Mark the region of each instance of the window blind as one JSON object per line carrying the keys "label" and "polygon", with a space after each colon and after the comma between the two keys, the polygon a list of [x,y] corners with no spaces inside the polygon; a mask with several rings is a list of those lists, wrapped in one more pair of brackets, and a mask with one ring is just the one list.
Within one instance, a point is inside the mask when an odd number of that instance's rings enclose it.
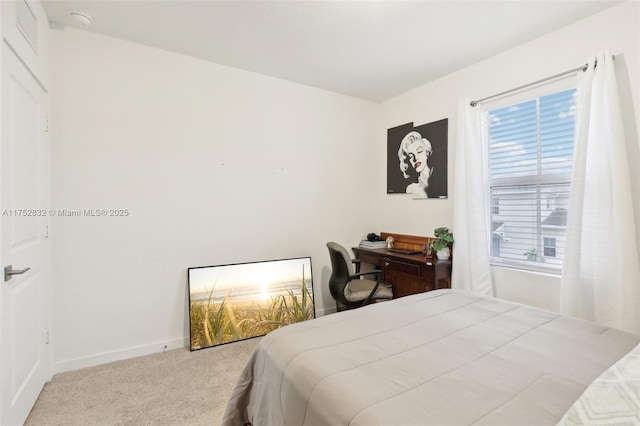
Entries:
{"label": "window blind", "polygon": [[494,262],[517,263],[523,266],[559,268],[562,264],[566,229],[566,222],[573,156],[575,114],[575,88],[542,96],[537,98],[487,111],[487,134],[489,150],[491,255]]}

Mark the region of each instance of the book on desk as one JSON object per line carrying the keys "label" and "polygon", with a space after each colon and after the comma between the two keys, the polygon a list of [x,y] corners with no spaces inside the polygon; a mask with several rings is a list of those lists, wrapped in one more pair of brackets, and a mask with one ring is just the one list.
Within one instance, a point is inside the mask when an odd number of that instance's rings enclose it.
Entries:
{"label": "book on desk", "polygon": [[368,248],[387,248],[387,244],[386,241],[376,241],[362,240],[359,245],[359,247]]}

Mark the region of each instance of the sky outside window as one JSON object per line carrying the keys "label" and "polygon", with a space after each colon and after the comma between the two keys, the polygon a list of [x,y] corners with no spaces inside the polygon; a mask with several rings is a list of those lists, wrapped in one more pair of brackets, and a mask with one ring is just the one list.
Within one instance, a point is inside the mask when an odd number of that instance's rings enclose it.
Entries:
{"label": "sky outside window", "polygon": [[571,89],[490,111],[489,116],[489,132],[491,155],[491,178],[509,177],[546,174],[563,174],[572,172],[575,107],[575,89]]}

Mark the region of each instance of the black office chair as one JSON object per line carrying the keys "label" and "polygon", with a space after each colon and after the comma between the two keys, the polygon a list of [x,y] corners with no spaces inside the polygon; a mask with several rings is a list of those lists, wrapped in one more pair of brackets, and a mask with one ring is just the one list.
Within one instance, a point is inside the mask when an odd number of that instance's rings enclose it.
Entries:
{"label": "black office chair", "polygon": [[[360,273],[359,269],[354,272],[353,264],[360,261],[356,259],[352,259],[346,249],[340,245],[334,242],[328,242],[327,246],[329,250],[332,268],[332,272],[329,282],[329,286],[331,294],[335,301],[338,311],[360,307],[368,304],[377,299],[390,299],[393,297],[392,290],[386,286],[381,285],[381,270],[375,270]],[[375,280],[361,278],[366,275],[375,275]]]}

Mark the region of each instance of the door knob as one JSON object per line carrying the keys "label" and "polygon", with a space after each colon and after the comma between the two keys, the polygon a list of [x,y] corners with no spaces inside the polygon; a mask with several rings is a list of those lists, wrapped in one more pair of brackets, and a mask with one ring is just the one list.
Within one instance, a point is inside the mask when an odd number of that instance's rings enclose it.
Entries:
{"label": "door knob", "polygon": [[11,279],[13,275],[18,275],[23,274],[31,269],[28,267],[20,270],[16,270],[12,269],[12,265],[9,265],[4,267],[4,280],[5,282],[10,280]]}

